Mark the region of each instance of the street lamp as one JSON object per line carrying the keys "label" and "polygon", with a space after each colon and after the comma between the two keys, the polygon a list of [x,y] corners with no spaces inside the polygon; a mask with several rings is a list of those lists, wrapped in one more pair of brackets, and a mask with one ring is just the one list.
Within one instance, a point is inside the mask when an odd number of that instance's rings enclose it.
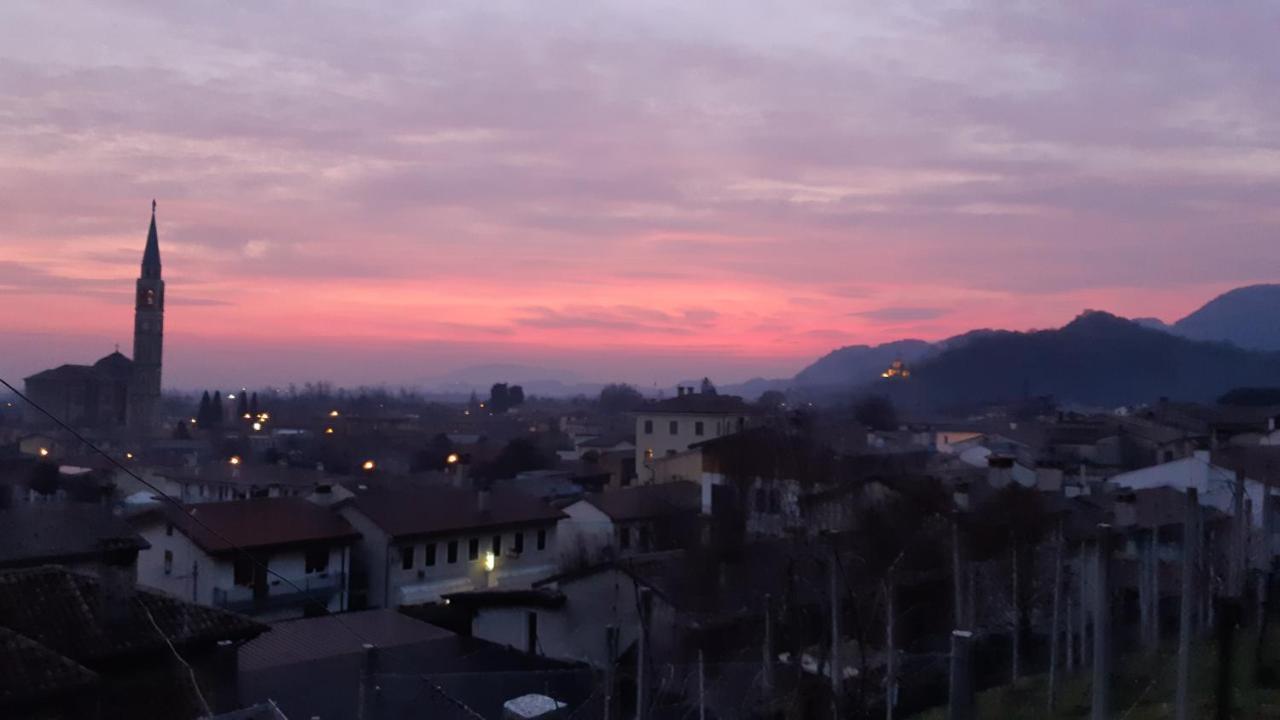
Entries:
{"label": "street lamp", "polygon": [[376,466],[375,462],[372,460],[366,460],[362,465],[362,469],[366,471],[373,471]]}
{"label": "street lamp", "polygon": [[485,570],[491,572],[496,568],[496,557],[494,553],[490,551],[485,553],[484,562]]}

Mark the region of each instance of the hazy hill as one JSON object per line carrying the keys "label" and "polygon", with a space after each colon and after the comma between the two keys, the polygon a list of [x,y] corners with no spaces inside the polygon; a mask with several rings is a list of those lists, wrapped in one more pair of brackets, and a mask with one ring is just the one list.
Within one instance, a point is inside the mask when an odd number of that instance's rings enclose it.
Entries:
{"label": "hazy hill", "polygon": [[1030,332],[984,332],[918,363],[910,381],[883,385],[895,396],[912,403],[943,407],[1012,400],[1028,395],[1054,395],[1058,400],[1098,405],[1118,405],[1149,402],[1163,396],[1184,400],[1211,401],[1233,387],[1280,385],[1280,354],[1253,352],[1225,344],[1195,341],[1150,328],[1103,312],[1086,312],[1061,329]]}
{"label": "hazy hill", "polygon": [[1226,341],[1247,349],[1275,351],[1280,350],[1280,284],[1261,284],[1234,289],[1215,298],[1196,311],[1170,326],[1172,332],[1190,338],[1204,340]]}
{"label": "hazy hill", "polygon": [[798,373],[794,380],[794,386],[816,387],[820,386],[841,387],[853,386],[879,379],[881,373],[897,358],[911,365],[934,352],[934,346],[922,340],[902,340],[875,346],[859,345],[842,347],[827,354]]}

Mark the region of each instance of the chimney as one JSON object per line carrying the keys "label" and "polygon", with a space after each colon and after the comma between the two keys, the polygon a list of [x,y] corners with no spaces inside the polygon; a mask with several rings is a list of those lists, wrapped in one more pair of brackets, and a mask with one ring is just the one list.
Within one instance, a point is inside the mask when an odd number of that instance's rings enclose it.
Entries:
{"label": "chimney", "polygon": [[136,589],[136,550],[130,542],[113,539],[103,540],[97,571],[98,579],[98,616],[104,625],[115,625],[127,622],[131,615]]}
{"label": "chimney", "polygon": [[1113,512],[1116,527],[1130,527],[1137,524],[1137,498],[1135,493],[1131,492],[1120,492],[1115,497],[1115,502]]}
{"label": "chimney", "polygon": [[997,489],[1006,487],[1012,483],[1013,479],[1013,459],[1009,457],[996,455],[988,455],[988,481],[991,487]]}

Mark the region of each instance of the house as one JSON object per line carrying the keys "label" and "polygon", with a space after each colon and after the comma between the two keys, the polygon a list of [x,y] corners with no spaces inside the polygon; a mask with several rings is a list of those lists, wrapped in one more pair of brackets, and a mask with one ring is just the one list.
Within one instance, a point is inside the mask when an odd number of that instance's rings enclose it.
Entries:
{"label": "house", "polygon": [[640,483],[652,482],[652,460],[686,451],[696,443],[738,432],[746,428],[754,412],[740,397],[696,392],[691,388],[680,387],[676,397],[650,403],[636,413],[635,440],[637,469]]}
{"label": "house", "polygon": [[[1136,490],[1160,487],[1169,487],[1184,491],[1192,487],[1197,489],[1201,504],[1231,516],[1235,515],[1234,502],[1237,479],[1237,470],[1213,462],[1211,453],[1206,450],[1195,451],[1192,456],[1112,476],[1107,482],[1115,486]],[[1255,527],[1263,527],[1263,496],[1268,486],[1259,480],[1240,473],[1244,481],[1245,495],[1251,511],[1250,522]]]}
{"label": "house", "polygon": [[138,555],[138,582],[205,605],[222,608],[273,621],[322,611],[339,612],[350,607],[351,549],[359,537],[351,525],[328,509],[299,498],[263,498],[257,499],[188,505],[179,508],[166,504],[134,517],[133,524],[151,547]]}
{"label": "house", "polygon": [[503,704],[533,692],[550,695],[571,711],[582,707],[596,683],[589,669],[504,648],[477,638],[463,637],[387,608],[288,621],[273,624],[272,631],[239,647],[238,692],[243,703],[273,702],[290,718],[362,718],[372,720],[413,717],[468,720],[503,717]]}
{"label": "house", "polygon": [[[230,461],[174,469],[164,468],[153,471],[144,470],[144,477],[167,494],[186,503],[202,503],[252,498],[299,497],[306,495],[318,487],[333,484],[333,477],[316,468],[302,468],[279,464],[250,464],[234,456]],[[146,486],[126,478],[121,478],[121,489],[126,492],[148,490]]]}
{"label": "house", "polygon": [[[127,564],[116,565],[108,558],[96,576],[84,575],[61,567],[47,566],[0,572],[0,717],[81,720],[189,720],[204,715],[203,702],[215,713],[240,707],[234,692],[236,645],[264,633],[268,627],[240,615],[196,605],[165,594],[135,587]],[[180,656],[191,672],[178,670],[174,655]]]}
{"label": "house", "polygon": [[560,524],[560,545],[566,564],[586,564],[628,555],[685,547],[696,538],[698,518],[701,506],[701,489],[699,483],[683,481],[618,489],[590,495],[563,508],[567,519]]}
{"label": "house", "polygon": [[556,525],[565,515],[543,502],[511,489],[479,490],[448,486],[426,488],[378,489],[360,492],[334,506],[362,535],[354,567],[367,579],[367,604],[371,607],[390,607],[438,601],[446,593],[496,587],[525,587],[556,572],[559,560],[556,542]]}
{"label": "house", "polygon": [[0,510],[0,569],[58,565],[80,573],[96,574],[106,552],[120,555],[136,575],[137,554],[150,546],[124,519],[113,514],[110,508],[104,505],[82,504],[53,505],[39,504]]}

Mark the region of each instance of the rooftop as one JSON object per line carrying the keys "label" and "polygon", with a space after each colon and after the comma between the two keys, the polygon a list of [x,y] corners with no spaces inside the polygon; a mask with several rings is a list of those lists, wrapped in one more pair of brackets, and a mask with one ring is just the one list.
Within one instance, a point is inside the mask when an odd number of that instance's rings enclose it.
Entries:
{"label": "rooftop", "polygon": [[236,548],[258,548],[290,545],[321,541],[355,541],[360,536],[346,521],[330,510],[301,498],[283,497],[279,498],[264,498],[185,505],[181,510],[170,504],[162,505],[159,513],[206,552],[213,554],[233,552]]}
{"label": "rooftop", "polygon": [[503,488],[490,491],[487,509],[481,510],[477,491],[446,486],[432,488],[372,490],[354,497],[348,502],[386,532],[394,537],[439,534],[494,527],[552,523],[564,517],[563,513],[538,500],[517,491]]}
{"label": "rooftop", "polygon": [[285,621],[272,624],[271,631],[245,644],[240,650],[239,663],[243,672],[363,652],[363,640],[382,649],[454,637],[452,632],[415,620],[389,608],[343,613],[340,617],[326,616]]}
{"label": "rooftop", "polygon": [[608,491],[588,496],[585,500],[615,521],[629,521],[699,511],[701,504],[701,486],[694,482],[678,481],[667,483],[644,485]]}
{"label": "rooftop", "polygon": [[638,414],[727,414],[738,415],[749,414],[753,409],[739,396],[702,393],[689,393],[648,403],[638,410]]}

